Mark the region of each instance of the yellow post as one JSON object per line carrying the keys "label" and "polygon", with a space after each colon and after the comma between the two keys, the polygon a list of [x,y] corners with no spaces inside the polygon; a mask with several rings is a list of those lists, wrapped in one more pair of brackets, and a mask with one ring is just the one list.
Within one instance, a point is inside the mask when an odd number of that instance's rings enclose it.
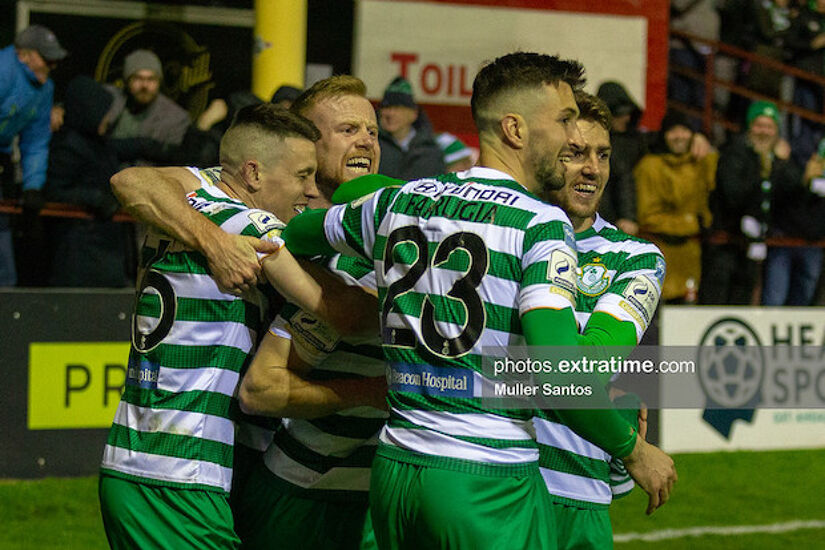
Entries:
{"label": "yellow post", "polygon": [[255,51],[253,58],[252,92],[259,97],[268,101],[278,87],[284,84],[302,88],[305,80],[307,9],[307,0],[255,0],[255,25],[254,29]]}

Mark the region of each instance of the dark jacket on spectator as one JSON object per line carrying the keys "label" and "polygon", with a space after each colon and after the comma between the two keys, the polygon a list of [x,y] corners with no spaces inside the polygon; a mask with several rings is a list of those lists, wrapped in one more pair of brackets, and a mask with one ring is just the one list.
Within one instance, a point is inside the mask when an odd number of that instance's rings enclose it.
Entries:
{"label": "dark jacket on spectator", "polygon": [[785,40],[786,45],[793,51],[793,64],[801,69],[821,75],[825,72],[825,49],[821,48],[816,50],[811,48],[811,42],[816,35],[825,32],[825,15],[806,6],[793,21]]}
{"label": "dark jacket on spectator", "polygon": [[[746,305],[751,303],[760,265],[748,256],[749,247],[773,233],[778,226],[793,223],[798,218],[807,218],[804,211],[809,207],[799,193],[805,192],[801,181],[802,171],[793,160],[772,159],[770,175],[766,180],[761,176],[762,169],[760,156],[753,148],[745,133],[734,137],[721,152],[716,175],[716,186],[709,199],[713,220],[711,238],[703,254],[703,272],[710,276],[703,278],[699,294],[700,303],[714,305]],[[760,223],[760,234],[747,236],[742,231],[742,220],[747,215]],[[771,186],[763,185],[763,181],[769,181]]]}
{"label": "dark jacket on spectator", "polygon": [[403,151],[391,135],[381,130],[379,134],[379,142],[381,150],[381,159],[379,167],[379,173],[407,181],[424,177],[442,174],[445,170],[442,152],[437,143],[430,122],[422,110],[412,126],[416,133],[410,142],[407,150]]}
{"label": "dark jacket on spectator", "polygon": [[735,236],[742,237],[740,228],[742,216],[753,216],[757,221],[772,225],[771,218],[783,217],[784,212],[775,210],[781,205],[783,211],[786,207],[784,198],[793,194],[802,187],[800,169],[793,160],[773,159],[770,174],[771,189],[763,197],[771,202],[770,212],[763,212],[761,205],[763,198],[760,156],[753,149],[744,133],[734,137],[722,151],[720,155],[716,178],[716,186],[709,199],[713,220],[713,229],[721,230]]}
{"label": "dark jacket on spectator", "polygon": [[100,84],[87,77],[77,77],[68,86],[64,100],[66,113],[64,127],[52,140],[46,189],[47,200],[81,205],[94,212],[95,220],[54,219],[51,224],[54,248],[51,284],[57,286],[124,287],[129,283],[126,272],[127,252],[130,248],[129,233],[125,224],[109,221],[119,206],[109,187],[109,179],[118,170],[119,162],[116,148],[98,133],[98,127],[114,99]]}

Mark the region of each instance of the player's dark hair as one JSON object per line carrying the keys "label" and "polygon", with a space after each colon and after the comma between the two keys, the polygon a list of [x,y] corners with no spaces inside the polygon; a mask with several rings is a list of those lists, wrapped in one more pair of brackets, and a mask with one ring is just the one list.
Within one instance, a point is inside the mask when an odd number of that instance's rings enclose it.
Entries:
{"label": "player's dark hair", "polygon": [[612,115],[607,105],[603,100],[596,96],[580,90],[575,91],[575,100],[580,112],[579,119],[589,121],[598,124],[609,132],[612,125]]}
{"label": "player's dark hair", "polygon": [[576,60],[563,60],[556,56],[527,52],[516,52],[499,57],[482,68],[474,79],[471,103],[472,114],[479,131],[491,121],[483,121],[481,115],[494,101],[503,95],[530,88],[538,89],[545,85],[557,85],[561,82],[567,83],[575,90],[581,89],[585,82],[583,66]]}
{"label": "player's dark hair", "polygon": [[312,122],[301,116],[270,103],[262,103],[241,108],[237,113],[229,130],[241,127],[253,127],[282,138],[293,137],[304,138],[316,143],[320,137],[320,132]]}

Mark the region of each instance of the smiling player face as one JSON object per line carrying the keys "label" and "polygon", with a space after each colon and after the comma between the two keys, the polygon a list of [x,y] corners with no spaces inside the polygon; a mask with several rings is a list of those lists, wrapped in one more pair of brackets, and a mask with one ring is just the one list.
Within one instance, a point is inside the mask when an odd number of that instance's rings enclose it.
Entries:
{"label": "smiling player face", "polygon": [[578,110],[571,87],[567,83],[561,82],[557,86],[547,85],[543,88],[540,106],[534,110],[528,126],[530,137],[525,155],[525,161],[527,168],[527,177],[533,180],[527,182],[528,188],[541,193],[561,188],[564,184],[564,167],[561,161],[562,157],[570,152],[572,146],[581,146],[581,138],[576,123]]}
{"label": "smiling player face", "polygon": [[562,156],[565,167],[564,186],[560,189],[546,193],[548,201],[561,207],[569,216],[577,233],[591,227],[609,176],[609,163],[611,151],[609,132],[600,124],[586,120],[578,120],[576,123],[581,134],[583,143],[582,148],[574,147],[570,153]]}

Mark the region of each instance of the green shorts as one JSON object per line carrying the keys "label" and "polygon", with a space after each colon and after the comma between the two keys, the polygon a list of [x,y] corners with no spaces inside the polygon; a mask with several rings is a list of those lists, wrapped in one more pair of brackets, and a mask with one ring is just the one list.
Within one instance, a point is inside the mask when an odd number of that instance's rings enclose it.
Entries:
{"label": "green shorts", "polygon": [[459,549],[476,550],[555,549],[554,524],[549,497],[537,467],[524,475],[502,476],[466,472],[410,463],[382,456],[380,450],[373,463],[371,481],[370,504],[373,524],[378,545],[382,550]]}
{"label": "green shorts", "polygon": [[613,534],[608,509],[589,509],[553,502],[552,507],[557,529],[557,543],[559,550],[613,550]]}
{"label": "green shorts", "polygon": [[237,531],[241,538],[244,549],[310,550],[314,549],[335,550],[358,550],[362,547],[367,511],[366,495],[354,500],[320,498],[320,493],[300,489],[288,484],[270,472],[262,461],[250,473],[239,500],[234,503]]}
{"label": "green shorts", "polygon": [[238,549],[240,541],[234,531],[232,516],[227,497],[221,493],[196,489],[179,489],[138,483],[103,474],[99,478],[99,497],[104,526],[109,544],[113,550],[154,549],[202,549],[215,550]]}

